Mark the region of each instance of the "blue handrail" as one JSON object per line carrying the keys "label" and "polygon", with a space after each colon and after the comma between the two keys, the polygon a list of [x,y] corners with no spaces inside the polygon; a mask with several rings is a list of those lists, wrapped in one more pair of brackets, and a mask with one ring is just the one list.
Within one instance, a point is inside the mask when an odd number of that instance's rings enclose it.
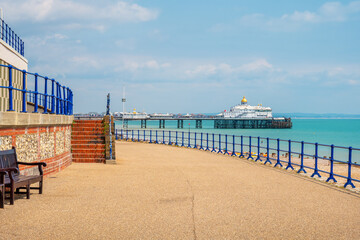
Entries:
{"label": "blue handrail", "polygon": [[[258,158],[253,161],[264,160],[263,165],[268,163],[275,167],[279,166],[287,170],[290,169],[299,173],[307,173],[305,169],[312,171],[311,177],[321,177],[320,173],[323,174],[328,174],[326,181],[330,181],[337,182],[336,177],[346,180],[344,187],[350,186],[355,189],[354,182],[360,183],[360,180],[352,176],[352,169],[360,167],[359,162],[354,162],[354,152],[360,156],[360,148],[346,147],[314,143],[259,137],[232,135],[232,141],[227,141],[227,134],[223,142],[220,134],[211,133],[212,138],[209,138],[209,133],[206,133],[206,138],[196,138],[196,132],[170,131],[168,135],[163,135],[162,141],[157,142],[158,130],[149,130],[141,129],[142,135],[138,134],[138,138],[132,140],[137,141],[145,141],[151,143],[153,136],[157,137],[155,143],[159,143],[190,148],[196,148],[200,150],[215,152],[253,160],[253,156]],[[319,147],[323,147],[331,153],[329,157],[319,155]],[[335,163],[343,168],[346,167],[347,176],[340,174],[335,167]],[[335,155],[336,151],[343,151],[346,150],[346,155],[341,159],[335,159]],[[133,131],[126,129],[121,129],[120,138],[121,139],[128,135],[128,131]],[[327,161],[329,167],[319,167],[319,160]],[[171,132],[175,133],[176,139],[175,144],[171,139]],[[221,149],[221,144],[225,144],[225,149]],[[253,153],[251,149],[257,149],[257,153]],[[232,151],[229,151],[228,145],[232,146]],[[311,153],[306,153],[305,148],[305,144],[307,147],[306,151],[311,151]],[[257,141],[250,141],[256,137]],[[293,147],[298,143],[298,148]],[[299,155],[296,163],[296,155]],[[294,169],[295,165],[299,169]],[[204,144],[208,147],[203,148]],[[181,141],[181,145],[177,143]],[[197,143],[200,139],[200,144]]]}
{"label": "blue handrail", "polygon": [[24,56],[24,45],[25,45],[21,38],[9,27],[7,23],[4,22],[4,20],[0,19],[0,38],[14,49],[23,56]]}
{"label": "blue handrail", "polygon": [[[34,113],[38,113],[39,106],[44,109],[43,113],[47,113],[67,115],[73,115],[73,93],[70,88],[63,86],[58,82],[45,76],[45,77],[40,75],[36,73],[32,73],[22,70],[10,65],[4,65],[0,64],[0,68],[6,68],[8,72],[8,86],[4,86],[0,85],[0,88],[8,89],[9,97],[9,103],[7,111],[15,111],[14,106],[13,92],[16,91],[22,92],[22,108],[21,112],[27,112],[26,107],[28,101],[34,105]],[[22,83],[23,87],[21,89],[14,87],[13,80],[14,73],[18,71],[22,73]],[[33,84],[29,83],[29,76],[33,76],[34,80],[33,85],[34,85],[32,91],[29,86]],[[44,91],[40,93],[39,88],[40,88],[39,83],[42,78],[43,82]],[[51,89],[51,93],[48,89],[49,86]],[[55,93],[55,84],[56,86],[56,96]]]}

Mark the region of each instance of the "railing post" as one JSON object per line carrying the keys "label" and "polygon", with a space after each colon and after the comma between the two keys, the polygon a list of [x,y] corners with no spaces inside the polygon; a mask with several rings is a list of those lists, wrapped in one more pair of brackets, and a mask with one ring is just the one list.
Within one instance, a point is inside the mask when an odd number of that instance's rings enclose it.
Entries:
{"label": "railing post", "polygon": [[253,161],[252,152],[252,140],[251,142],[252,137],[250,135],[249,138],[249,155],[247,159],[247,160],[252,159]]}
{"label": "railing post", "polygon": [[121,133],[120,138],[122,141],[123,137],[123,129],[121,129],[121,131],[120,135]]}
{"label": "railing post", "polygon": [[168,145],[172,145],[171,138],[171,131],[169,131],[169,141]]}
{"label": "railing post", "polygon": [[51,79],[52,86],[51,95],[51,101],[52,99],[51,104],[51,113],[54,114],[55,112],[55,88],[54,84],[55,80],[53,79]]}
{"label": "railing post", "polygon": [[302,172],[306,173],[306,171],[304,167],[304,141],[302,141],[301,144],[301,161],[300,168],[297,172],[297,173],[301,173]]}
{"label": "railing post", "polygon": [[56,114],[59,114],[60,107],[59,98],[59,82],[56,82]]}
{"label": "railing post", "polygon": [[23,99],[22,110],[21,112],[25,113],[27,112],[26,109],[27,105],[26,92],[27,92],[26,89],[26,70],[21,71],[23,72],[23,81],[22,96]]}
{"label": "railing post", "polygon": [[221,134],[219,134],[219,139],[218,137],[219,141],[219,148],[217,153],[222,153],[221,144]]}
{"label": "railing post", "polygon": [[9,96],[9,109],[6,111],[14,111],[13,104],[13,93],[12,76],[12,68],[14,68],[10,65],[8,66],[9,72],[9,84],[8,88]]}
{"label": "railing post", "polygon": [[285,170],[288,170],[286,169],[291,168],[293,171],[294,169],[291,162],[291,140],[288,140],[288,146],[289,144],[288,148],[289,146],[288,155],[288,164]]}
{"label": "railing post", "polygon": [[201,133],[200,136],[201,134],[200,141],[200,146],[199,150],[204,150],[203,145],[203,134],[201,131]]}
{"label": "railing post", "polygon": [[243,153],[243,137],[241,134],[241,138],[240,136],[241,140],[240,142],[241,148],[239,158],[245,157]]}
{"label": "railing post", "polygon": [[67,106],[67,115],[71,115],[70,110],[71,112],[70,97],[70,90],[67,86],[67,96],[66,100],[67,104],[66,102]]}
{"label": "railing post", "polygon": [[175,139],[175,146],[178,146],[178,131],[175,131],[175,136],[176,134]]}
{"label": "railing post", "polygon": [[277,161],[275,165],[273,166],[276,167],[279,165],[281,167],[283,167],[282,163],[281,165],[280,156],[280,140],[278,137],[277,142]]}
{"label": "railing post", "polygon": [[315,157],[314,155],[315,161],[315,167],[314,172],[311,176],[311,177],[318,176],[319,178],[321,177],[319,173],[318,172],[318,143],[315,143]]}
{"label": "railing post", "polygon": [[210,151],[209,146],[209,133],[207,133],[206,136],[207,136],[206,139],[206,149],[204,150],[209,151]]}
{"label": "railing post", "polygon": [[140,130],[136,130],[138,131],[138,138],[137,140],[139,143],[140,139]]}
{"label": "railing post", "polygon": [[236,155],[235,146],[235,135],[233,135],[233,142],[232,140],[233,144],[233,150],[231,156],[238,156]]}
{"label": "railing post", "polygon": [[226,133],[225,135],[225,145],[224,156],[226,154],[230,155],[228,152],[228,138]]}
{"label": "railing post", "polygon": [[158,131],[156,130],[155,140],[155,144],[158,144]]}
{"label": "railing post", "polygon": [[197,134],[198,133],[194,132],[194,147],[192,148],[197,148],[197,139],[196,138]]}
{"label": "railing post", "polygon": [[71,95],[69,96],[71,96],[70,100],[71,108],[71,116],[73,113],[73,94],[71,90]]}
{"label": "railing post", "polygon": [[63,114],[66,115],[67,108],[66,107],[66,101],[65,90],[65,86],[61,87],[63,88]]}
{"label": "railing post", "polygon": [[216,152],[215,145],[215,135],[213,132],[212,137],[212,148],[211,152]]}
{"label": "railing post", "polygon": [[118,140],[118,129],[115,129],[115,139]]}
{"label": "railing post", "polygon": [[337,181],[334,176],[333,169],[334,153],[334,145],[331,145],[331,149],[330,164],[330,174],[327,180],[325,181],[328,182],[331,180],[333,180],[333,182],[337,182]]}
{"label": "railing post", "polygon": [[165,144],[165,131],[163,129],[162,134],[163,132],[162,137],[162,141],[163,139],[162,144]]}
{"label": "railing post", "polygon": [[190,136],[190,132],[188,132],[188,146],[186,147],[191,148],[191,144],[190,143],[191,139]]}
{"label": "railing post", "polygon": [[64,110],[63,106],[64,102],[63,101],[63,94],[62,90],[63,86],[61,84],[59,88],[60,98],[60,114],[64,114]]}
{"label": "railing post", "polygon": [[349,147],[349,152],[348,167],[348,174],[347,181],[344,186],[345,189],[349,184],[352,188],[355,188],[354,183],[353,185],[351,175],[352,159],[352,147]]}
{"label": "railing post", "polygon": [[134,130],[131,130],[132,136],[131,137],[131,141],[135,142],[134,141]]}
{"label": "railing post", "polygon": [[184,132],[182,132],[182,142],[181,147],[182,147],[186,146],[184,144]]}
{"label": "railing post", "polygon": [[42,113],[46,114],[47,112],[47,96],[48,96],[47,92],[48,88],[47,89],[48,85],[47,87],[48,84],[47,83],[48,77],[45,77],[44,79],[45,85],[44,98],[43,102],[44,112]]}
{"label": "railing post", "polygon": [[144,128],[143,133],[143,137],[145,143],[146,141],[146,130]]}
{"label": "railing post", "polygon": [[62,94],[61,89],[62,87],[60,83],[59,86],[59,105],[60,103],[59,110],[59,114],[63,114],[63,107]]}
{"label": "railing post", "polygon": [[272,162],[270,160],[270,156],[269,158],[270,153],[269,149],[270,151],[269,146],[269,139],[267,136],[267,152],[266,161],[264,163],[265,166],[268,161],[271,165]]}
{"label": "railing post", "polygon": [[35,73],[35,85],[34,100],[34,113],[38,113],[38,75],[39,74]]}
{"label": "railing post", "polygon": [[150,130],[149,134],[150,136],[150,138],[149,141],[150,139],[149,143],[152,143],[152,130]]}
{"label": "railing post", "polygon": [[257,160],[262,161],[260,157],[260,138],[258,135],[257,141],[258,139],[257,144],[257,157],[255,161],[259,161]]}
{"label": "railing post", "polygon": [[128,137],[128,129],[126,129],[126,140],[127,142],[129,138]]}

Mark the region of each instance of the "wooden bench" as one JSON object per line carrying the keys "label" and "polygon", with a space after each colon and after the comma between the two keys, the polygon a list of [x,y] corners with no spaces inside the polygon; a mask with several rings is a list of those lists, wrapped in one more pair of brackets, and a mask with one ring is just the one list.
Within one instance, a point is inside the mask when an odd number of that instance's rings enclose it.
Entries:
{"label": "wooden bench", "polygon": [[[43,173],[42,166],[46,167],[46,163],[42,162],[36,162],[32,163],[22,162],[17,161],[16,150],[14,148],[10,150],[0,151],[0,171],[6,171],[7,175],[6,173],[4,180],[4,184],[6,188],[10,188],[10,204],[13,205],[14,203],[14,193],[24,193],[19,191],[22,189],[26,189],[26,196],[28,200],[30,197],[30,189],[38,189],[40,194],[42,194],[43,186]],[[21,175],[19,169],[18,165],[38,166],[39,175],[28,175],[30,176]],[[29,186],[34,183],[39,183],[39,187],[31,187]]]}

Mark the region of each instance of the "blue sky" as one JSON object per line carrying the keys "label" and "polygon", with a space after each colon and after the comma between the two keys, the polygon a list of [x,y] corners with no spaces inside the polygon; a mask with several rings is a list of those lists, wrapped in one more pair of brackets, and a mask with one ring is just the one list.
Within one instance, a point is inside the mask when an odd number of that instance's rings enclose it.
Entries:
{"label": "blue sky", "polygon": [[110,91],[112,98],[112,111],[122,111],[122,85],[126,86],[127,109],[135,108],[139,111],[153,112],[194,113],[220,112],[240,102],[242,96],[246,96],[250,104],[260,104],[272,107],[274,112],[333,113],[360,114],[360,1],[272,1],[208,0],[188,1],[154,0],[150,1],[40,0],[0,0],[0,7],[4,9],[5,20],[25,41],[25,54],[29,62],[29,70],[49,76],[72,88],[75,96],[75,112],[105,111],[106,95]]}

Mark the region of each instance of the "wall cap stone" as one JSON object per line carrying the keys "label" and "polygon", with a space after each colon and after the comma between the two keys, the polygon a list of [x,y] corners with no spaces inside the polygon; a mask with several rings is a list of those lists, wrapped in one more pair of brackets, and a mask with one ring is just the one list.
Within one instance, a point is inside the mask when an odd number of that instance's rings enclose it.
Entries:
{"label": "wall cap stone", "polygon": [[32,127],[41,126],[64,125],[71,125],[73,122],[74,116],[49,114],[31,113],[8,112],[0,112],[0,128],[19,127]]}
{"label": "wall cap stone", "polygon": [[27,70],[28,68],[28,60],[19,53],[8,44],[4,41],[1,38],[0,41],[0,53],[1,58],[0,59],[22,70],[24,69]]}

